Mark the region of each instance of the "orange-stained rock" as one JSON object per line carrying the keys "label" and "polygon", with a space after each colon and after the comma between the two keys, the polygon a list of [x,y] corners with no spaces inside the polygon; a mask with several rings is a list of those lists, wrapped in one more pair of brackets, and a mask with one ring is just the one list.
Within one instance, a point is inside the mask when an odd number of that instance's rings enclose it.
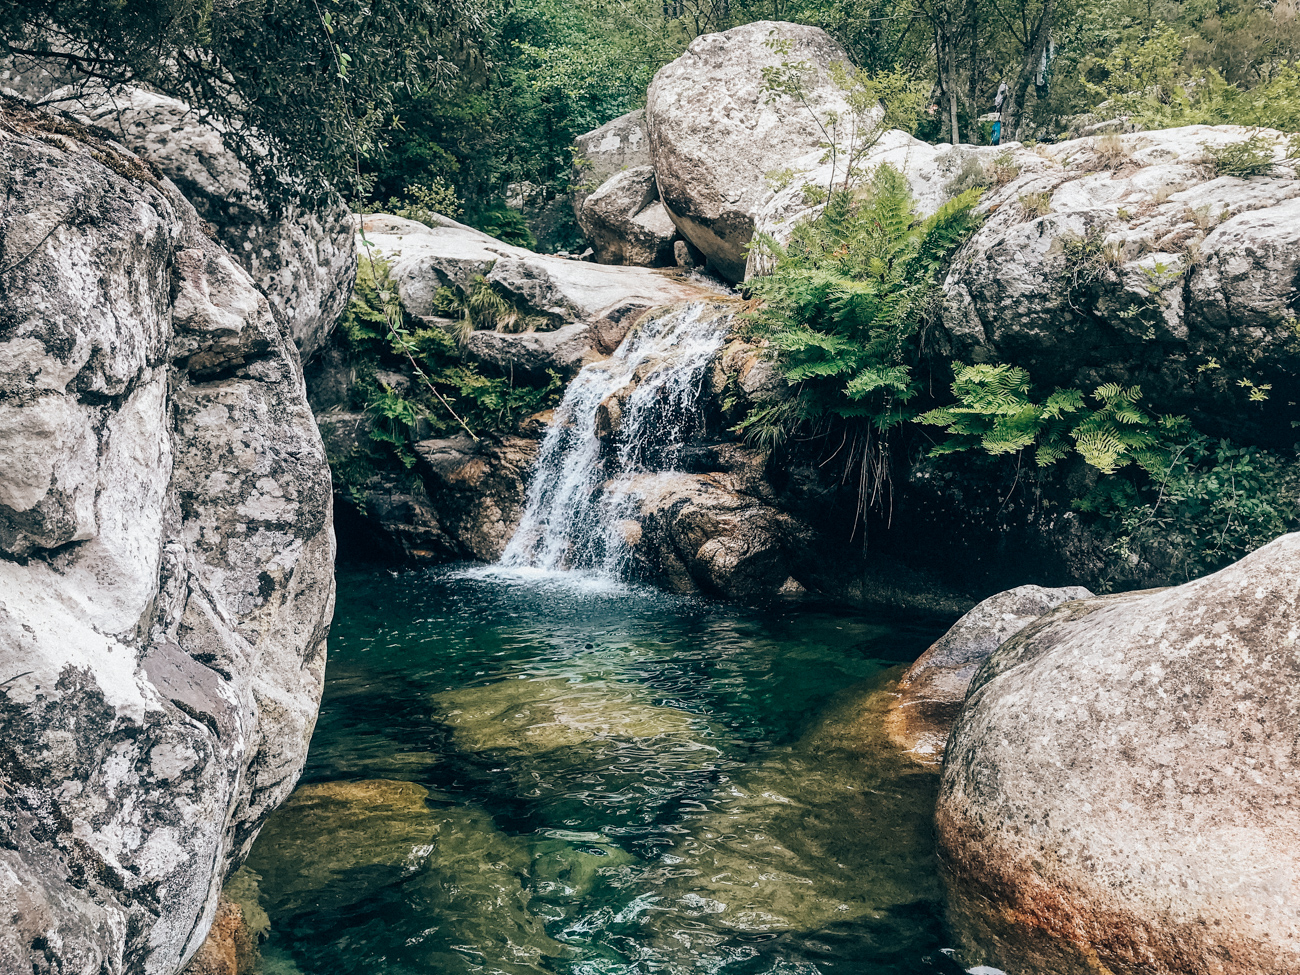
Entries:
{"label": "orange-stained rock", "polygon": [[949,920],[968,964],[983,963],[1022,975],[1267,975],[1300,972],[1300,593],[1300,533],[1277,540],[1218,573],[1175,588],[1109,600],[1087,612],[1089,600],[1060,606],[1000,646],[980,669],[949,739],[936,815],[937,839],[949,895]]}

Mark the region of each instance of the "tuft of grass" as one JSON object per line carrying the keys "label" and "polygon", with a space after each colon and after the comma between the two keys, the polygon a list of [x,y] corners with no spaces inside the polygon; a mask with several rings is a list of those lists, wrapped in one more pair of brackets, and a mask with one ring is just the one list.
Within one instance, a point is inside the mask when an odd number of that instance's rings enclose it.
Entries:
{"label": "tuft of grass", "polygon": [[1051,193],[1045,191],[1033,193],[1023,194],[1018,199],[1019,210],[1026,219],[1036,219],[1048,215],[1051,211]]}

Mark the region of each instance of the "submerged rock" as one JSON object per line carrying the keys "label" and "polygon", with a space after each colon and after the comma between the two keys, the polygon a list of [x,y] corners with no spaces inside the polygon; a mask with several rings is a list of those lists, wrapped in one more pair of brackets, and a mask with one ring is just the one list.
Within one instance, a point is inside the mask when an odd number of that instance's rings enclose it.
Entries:
{"label": "submerged rock", "polygon": [[[702,798],[703,811],[686,816],[687,833],[663,860],[663,891],[675,914],[698,920],[669,928],[670,916],[649,919],[656,943],[665,954],[697,957],[715,952],[732,938],[829,931],[852,923],[868,923],[872,930],[937,928],[941,891],[931,863],[934,853],[931,819],[938,774],[909,760],[890,744],[882,723],[890,698],[880,679],[843,696],[796,744],[770,751],[766,759],[728,772],[714,793]],[[876,948],[870,936],[864,934],[863,951]]]}
{"label": "submerged rock", "polygon": [[1089,599],[1094,594],[1082,587],[1046,588],[1034,585],[1027,585],[990,596],[968,612],[907,669],[897,684],[897,696],[884,718],[891,741],[921,761],[937,763],[942,760],[946,739],[977,670],[998,647],[1053,608],[1067,601]]}
{"label": "submerged rock", "polygon": [[306,399],[297,353],[246,271],[201,230],[199,217],[177,189],[133,154],[74,124],[44,116],[6,98],[1,169],[4,282],[0,314],[0,649],[6,668],[0,688],[0,832],[0,970],[170,975],[199,948],[215,915],[223,879],[245,856],[265,817],[288,795],[302,768],[320,697],[334,590],[329,469]]}
{"label": "submerged rock", "polygon": [[[530,895],[520,881],[531,869],[532,855],[524,842],[501,834],[486,813],[469,807],[433,804],[438,798],[416,783],[379,780],[311,784],[300,787],[268,823],[248,864],[261,875],[260,895],[273,929],[300,955],[343,973],[373,972],[377,967],[399,965],[451,973],[489,970],[509,974],[538,972],[543,959],[563,956],[564,947],[549,937],[529,906]],[[422,918],[420,938],[408,938],[411,914]]]}
{"label": "submerged rock", "polygon": [[583,748],[601,751],[618,748],[623,743],[647,740],[678,739],[685,742],[694,741],[695,716],[681,710],[648,702],[641,688],[604,681],[577,682],[557,678],[540,680],[513,680],[444,692],[433,699],[440,719],[452,728],[457,747],[469,752],[501,752],[522,755],[539,755],[563,749]]}
{"label": "submerged rock", "polygon": [[1182,975],[1239,975],[1300,970],[1300,848],[1297,844],[1295,734],[1300,702],[1300,533],[1282,537],[1223,571],[1163,592],[1061,605],[1002,645],[979,671],[949,742],[936,821],[953,925],[971,962],[985,962],[1016,972],[1061,975],[1104,971]]}

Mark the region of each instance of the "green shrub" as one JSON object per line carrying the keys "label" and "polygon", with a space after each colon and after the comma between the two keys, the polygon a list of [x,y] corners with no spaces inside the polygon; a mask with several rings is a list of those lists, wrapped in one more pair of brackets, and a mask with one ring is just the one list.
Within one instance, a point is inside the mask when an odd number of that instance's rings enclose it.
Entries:
{"label": "green shrub", "polygon": [[[353,295],[338,327],[358,372],[358,405],[377,419],[372,437],[390,446],[400,458],[412,431],[423,421],[439,436],[464,431],[476,437],[511,432],[523,418],[555,404],[562,391],[561,377],[551,372],[544,383],[532,384],[504,376],[487,375],[478,365],[462,358],[460,332],[416,321],[403,313],[390,273],[390,266],[380,255],[362,254]],[[401,393],[386,387],[373,378],[381,367],[398,371],[412,378],[409,392]],[[481,280],[469,299],[488,285]]]}
{"label": "green shrub", "polygon": [[1098,387],[1092,395],[1093,407],[1079,390],[1058,389],[1036,404],[1031,396],[1029,374],[1023,369],[1003,364],[979,365],[957,367],[952,389],[956,403],[932,410],[917,418],[923,424],[944,427],[950,438],[931,448],[931,456],[978,448],[994,455],[1021,451],[1032,446],[1039,466],[1050,466],[1073,452],[1106,475],[1132,463],[1156,475],[1167,469],[1174,450],[1185,441],[1189,428],[1185,417],[1153,416],[1139,406],[1140,387],[1125,388],[1113,383]]}
{"label": "green shrub", "polygon": [[1275,168],[1275,140],[1258,134],[1244,141],[1218,146],[1203,143],[1203,148],[1211,160],[1215,175],[1248,178],[1254,176],[1271,174]]}
{"label": "green shrub", "polygon": [[1100,496],[1078,506],[1106,517],[1115,536],[1114,555],[1131,563],[1144,562],[1164,565],[1175,578],[1192,579],[1226,566],[1283,533],[1300,530],[1300,461],[1294,456],[1255,447],[1241,447],[1222,440],[1216,444],[1203,437],[1195,437],[1176,453],[1166,469],[1139,489],[1117,499]]}

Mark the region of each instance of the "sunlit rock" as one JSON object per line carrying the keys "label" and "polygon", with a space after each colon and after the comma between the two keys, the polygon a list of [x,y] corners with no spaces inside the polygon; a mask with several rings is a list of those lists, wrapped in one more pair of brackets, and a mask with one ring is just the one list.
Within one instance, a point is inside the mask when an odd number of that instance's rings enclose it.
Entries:
{"label": "sunlit rock", "polygon": [[1300,534],[1286,535],[1218,573],[1175,588],[1119,598],[1087,611],[1092,600],[1062,604],[1002,645],[979,670],[949,741],[936,820],[953,924],[969,960],[1031,975],[1138,971],[1155,975],[1242,975],[1300,970],[1300,851],[1297,807],[1296,716],[1300,709]]}

